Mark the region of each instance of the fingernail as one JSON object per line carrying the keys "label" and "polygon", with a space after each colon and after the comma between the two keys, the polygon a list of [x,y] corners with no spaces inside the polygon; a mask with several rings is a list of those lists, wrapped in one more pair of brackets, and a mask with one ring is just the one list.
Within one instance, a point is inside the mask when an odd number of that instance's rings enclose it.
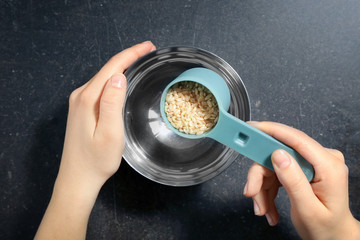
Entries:
{"label": "fingernail", "polygon": [[275,226],[275,223],[273,219],[270,215],[271,214],[266,213],[265,215],[269,225],[271,226]]}
{"label": "fingernail", "polygon": [[278,150],[274,152],[272,156],[273,161],[275,164],[279,169],[283,169],[289,166],[291,162],[291,161],[287,153],[286,154],[284,150]]}
{"label": "fingernail", "polygon": [[111,86],[118,88],[122,88],[124,86],[125,76],[123,74],[119,73],[115,74],[111,77]]}
{"label": "fingernail", "polygon": [[247,182],[246,184],[243,191],[243,195],[247,195],[246,194],[248,190],[247,188],[248,184]]}
{"label": "fingernail", "polygon": [[253,201],[254,209],[254,213],[255,215],[259,215],[260,214],[260,210],[258,205],[254,199]]}
{"label": "fingernail", "polygon": [[255,127],[258,125],[259,125],[260,122],[256,121],[247,121],[246,123]]}
{"label": "fingernail", "polygon": [[152,42],[148,40],[143,42],[140,44],[145,44],[150,43]]}

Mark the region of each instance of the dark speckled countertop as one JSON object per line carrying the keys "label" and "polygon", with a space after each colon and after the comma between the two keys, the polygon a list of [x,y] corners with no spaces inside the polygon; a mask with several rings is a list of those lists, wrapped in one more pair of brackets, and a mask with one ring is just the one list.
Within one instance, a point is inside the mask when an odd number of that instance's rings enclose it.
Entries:
{"label": "dark speckled countertop", "polygon": [[[360,23],[360,0],[253,1],[148,0],[128,1],[103,0],[27,1],[1,0],[0,5],[0,168],[0,239],[30,239],[34,236],[50,197],[61,157],[66,121],[68,97],[73,90],[90,79],[111,56],[124,48],[145,40],[152,40],[157,47],[184,45],[199,47],[211,51],[229,62],[242,78],[250,96],[253,120],[267,120],[283,122],[302,130],[325,146],[342,150],[350,170],[349,182],[350,206],[355,217],[360,218]],[[198,186],[179,188],[165,186],[149,181],[134,171],[123,161],[119,170],[103,187],[90,218],[87,239],[298,239],[290,220],[289,203],[285,190],[281,190],[276,200],[281,218],[279,225],[275,227],[268,227],[265,217],[254,217],[252,201],[242,195],[248,169],[252,162],[240,156],[233,164],[218,176]]]}

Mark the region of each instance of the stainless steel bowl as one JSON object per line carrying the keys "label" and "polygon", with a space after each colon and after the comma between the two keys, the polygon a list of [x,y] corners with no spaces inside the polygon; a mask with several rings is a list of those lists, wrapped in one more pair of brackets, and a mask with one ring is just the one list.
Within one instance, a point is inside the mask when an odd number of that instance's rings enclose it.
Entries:
{"label": "stainless steel bowl", "polygon": [[144,176],[156,182],[172,186],[188,186],[201,183],[217,175],[227,167],[240,155],[236,152],[209,138],[195,139],[182,138],[167,128],[160,115],[160,99],[162,92],[166,85],[184,71],[194,67],[204,67],[214,71],[224,78],[230,88],[231,100],[229,112],[233,115],[245,121],[250,120],[250,107],[248,95],[242,80],[233,68],[226,61],[211,53],[198,48],[186,47],[171,47],[157,50],[148,54],[137,61],[125,72],[128,82],[128,88],[124,110],[125,139],[126,143],[123,157],[131,167]]}

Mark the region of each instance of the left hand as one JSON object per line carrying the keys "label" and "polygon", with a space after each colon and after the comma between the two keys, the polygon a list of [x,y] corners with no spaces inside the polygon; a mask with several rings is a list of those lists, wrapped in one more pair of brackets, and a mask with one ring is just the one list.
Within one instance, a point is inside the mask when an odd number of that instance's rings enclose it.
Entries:
{"label": "left hand", "polygon": [[69,102],[69,112],[64,147],[59,171],[50,202],[34,239],[85,239],[87,225],[90,214],[102,185],[119,169],[124,147],[124,132],[122,110],[126,93],[126,79],[123,73],[127,68],[139,58],[156,49],[151,42],[147,41],[127,49],[112,57],[94,77],[71,94]]}
{"label": "left hand", "polygon": [[91,80],[79,88],[72,92],[69,102],[69,112],[63,154],[59,173],[59,177],[70,178],[76,175],[77,181],[85,182],[92,186],[102,186],[108,178],[112,176],[118,169],[121,161],[124,147],[124,135],[122,109],[125,100],[126,90],[126,79],[123,73],[134,61],[156,48],[151,42],[144,42],[127,49],[112,57]]}

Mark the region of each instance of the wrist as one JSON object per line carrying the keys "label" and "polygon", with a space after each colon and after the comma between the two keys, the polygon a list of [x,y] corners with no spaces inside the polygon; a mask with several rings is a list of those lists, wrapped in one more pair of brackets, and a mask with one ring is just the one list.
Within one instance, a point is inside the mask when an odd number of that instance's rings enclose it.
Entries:
{"label": "wrist", "polygon": [[90,204],[94,203],[101,188],[101,186],[97,184],[91,184],[91,182],[87,182],[82,179],[75,176],[65,177],[59,174],[55,182],[53,192],[53,197],[57,197],[61,196],[63,198],[73,199],[73,200],[83,204]]}
{"label": "wrist", "polygon": [[66,161],[62,161],[54,186],[53,191],[49,205],[46,211],[37,233],[35,239],[85,239],[85,237],[88,220],[99,192],[102,186],[102,182],[91,177],[88,171],[83,171]]}
{"label": "wrist", "polygon": [[349,238],[347,239],[351,240],[352,239],[356,240],[360,239],[360,222],[352,216],[352,227],[348,229],[349,233]]}
{"label": "wrist", "polygon": [[94,177],[89,176],[85,173],[78,172],[74,171],[65,170],[61,168],[60,169],[54,185],[54,190],[53,194],[57,195],[68,196],[66,197],[76,198],[80,202],[86,203],[88,202],[89,204],[94,203],[103,184],[103,181],[98,180]]}
{"label": "wrist", "polygon": [[60,170],[54,185],[53,191],[50,202],[34,239],[85,239],[86,230],[89,217],[101,187],[96,185],[92,186],[75,175],[65,175]]}
{"label": "wrist", "polygon": [[342,226],[344,227],[340,227],[334,236],[333,239],[347,239],[351,240],[353,239],[355,240],[360,239],[360,222],[355,219],[352,215],[351,212],[348,217],[348,218],[342,220]]}
{"label": "wrist", "polygon": [[86,163],[82,161],[75,161],[76,159],[71,159],[63,156],[56,181],[57,184],[63,187],[70,188],[80,192],[84,194],[90,194],[92,193],[97,195],[100,190],[102,186],[107,180],[106,176],[101,176],[96,172],[94,172],[93,168]]}
{"label": "wrist", "polygon": [[87,171],[78,168],[70,162],[63,159],[55,182],[52,196],[51,201],[57,204],[61,204],[69,208],[77,209],[83,213],[89,215],[95,203],[96,199],[103,184],[103,182],[95,177]]}

